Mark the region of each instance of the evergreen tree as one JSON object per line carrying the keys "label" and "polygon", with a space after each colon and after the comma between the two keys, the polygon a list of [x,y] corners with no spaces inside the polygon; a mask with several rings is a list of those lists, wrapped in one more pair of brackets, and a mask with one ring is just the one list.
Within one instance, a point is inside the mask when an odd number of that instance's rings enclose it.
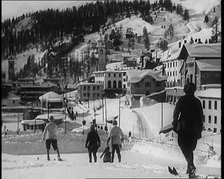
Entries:
{"label": "evergreen tree", "polygon": [[208,23],[209,19],[207,15],[206,15],[204,19],[204,23]]}
{"label": "evergreen tree", "polygon": [[149,50],[150,48],[150,43],[147,29],[145,26],[143,29],[143,37],[144,41],[145,49]]}
{"label": "evergreen tree", "polygon": [[159,46],[161,50],[166,51],[168,48],[168,42],[166,40],[162,40],[161,42],[160,40]]}
{"label": "evergreen tree", "polygon": [[190,17],[189,16],[189,12],[186,8],[184,11],[183,18],[184,20],[188,21]]}

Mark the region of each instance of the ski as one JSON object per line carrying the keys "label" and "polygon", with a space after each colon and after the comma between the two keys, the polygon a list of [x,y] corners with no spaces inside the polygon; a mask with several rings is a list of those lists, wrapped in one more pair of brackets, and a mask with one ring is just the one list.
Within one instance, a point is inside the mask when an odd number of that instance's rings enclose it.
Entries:
{"label": "ski", "polygon": [[193,176],[189,176],[188,174],[188,176],[180,174],[179,173],[174,166],[172,169],[169,165],[168,168],[169,173],[175,176],[179,176],[181,178],[197,179],[219,179],[219,178],[215,176],[207,175],[196,174]]}

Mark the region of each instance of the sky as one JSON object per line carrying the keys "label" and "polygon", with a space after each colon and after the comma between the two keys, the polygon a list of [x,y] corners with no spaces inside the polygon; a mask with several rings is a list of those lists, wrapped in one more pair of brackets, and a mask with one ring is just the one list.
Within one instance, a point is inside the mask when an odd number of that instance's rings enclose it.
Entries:
{"label": "sky", "polygon": [[3,0],[2,3],[2,19],[3,21],[8,18],[16,17],[28,12],[35,12],[39,10],[43,10],[48,8],[52,8],[54,9],[58,8],[60,10],[64,9],[68,7],[71,7],[75,5],[78,6],[84,2],[85,3],[89,1],[80,1],[76,0],[70,1],[31,1],[23,1],[19,0],[19,1]]}
{"label": "sky", "polygon": [[[81,4],[92,1],[94,0],[86,1],[79,0],[65,1],[44,1],[46,0],[41,1],[35,0],[37,1],[26,1],[18,0],[20,1],[3,0],[2,3],[2,20],[4,20],[8,18],[16,17],[28,12],[34,12],[41,9],[53,8],[57,8],[61,10],[65,8],[74,6],[74,5],[78,6]],[[183,1],[181,0],[173,0],[172,2],[176,4],[178,3],[187,8],[187,9],[191,9],[195,11],[196,15],[198,13],[207,13],[211,6],[219,4],[222,0],[196,0],[198,1],[192,0]],[[150,2],[152,3],[156,0],[152,0]],[[193,6],[191,5],[194,4]]]}

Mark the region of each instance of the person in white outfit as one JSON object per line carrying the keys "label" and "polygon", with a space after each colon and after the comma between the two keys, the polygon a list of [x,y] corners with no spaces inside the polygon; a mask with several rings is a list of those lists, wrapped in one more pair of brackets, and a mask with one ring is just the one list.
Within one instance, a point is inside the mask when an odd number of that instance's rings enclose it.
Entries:
{"label": "person in white outfit", "polygon": [[60,156],[59,149],[57,143],[57,136],[56,134],[57,130],[57,126],[54,121],[54,117],[52,116],[50,116],[50,121],[46,126],[43,133],[43,141],[45,141],[47,152],[47,160],[51,160],[50,159],[49,151],[52,144],[53,149],[57,151],[58,156],[58,160],[60,161],[62,160]]}
{"label": "person in white outfit", "polygon": [[113,126],[110,131],[108,136],[107,145],[108,145],[110,140],[111,140],[112,148],[112,162],[114,162],[114,156],[115,150],[118,156],[118,161],[121,162],[121,156],[120,152],[121,148],[121,144],[124,138],[124,135],[120,127],[117,126],[117,122],[115,119],[113,122]]}

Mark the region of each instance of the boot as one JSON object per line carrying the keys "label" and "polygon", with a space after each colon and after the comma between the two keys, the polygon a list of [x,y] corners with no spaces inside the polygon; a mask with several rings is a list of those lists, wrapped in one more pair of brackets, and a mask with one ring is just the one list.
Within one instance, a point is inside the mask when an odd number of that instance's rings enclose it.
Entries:
{"label": "boot", "polygon": [[189,179],[191,179],[195,178],[195,174],[196,170],[194,166],[190,166],[189,169]]}

